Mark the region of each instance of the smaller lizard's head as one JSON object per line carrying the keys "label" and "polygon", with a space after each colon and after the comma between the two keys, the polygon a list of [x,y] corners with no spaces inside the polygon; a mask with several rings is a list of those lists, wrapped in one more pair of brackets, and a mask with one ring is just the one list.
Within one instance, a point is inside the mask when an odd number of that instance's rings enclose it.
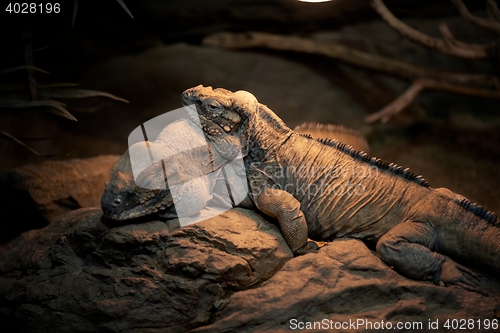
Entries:
{"label": "smaller lizard's head", "polygon": [[212,89],[212,87],[204,87],[200,85],[199,86],[185,90],[182,94],[181,100],[183,105],[195,105],[197,110],[204,133],[209,137],[220,137],[226,135],[237,135],[244,126],[245,121],[253,116],[257,113],[259,104],[255,96],[248,92],[242,91],[232,92],[228,90],[220,88]]}
{"label": "smaller lizard's head", "polygon": [[162,213],[168,215],[175,216],[176,213],[171,193],[169,189],[151,189],[151,183],[159,181],[158,175],[162,173],[155,169],[162,168],[155,164],[143,171],[136,180],[143,186],[139,186],[134,179],[128,150],[115,165],[111,170],[110,181],[106,183],[106,187],[101,200],[101,205],[104,215],[114,220],[126,220],[156,213]]}

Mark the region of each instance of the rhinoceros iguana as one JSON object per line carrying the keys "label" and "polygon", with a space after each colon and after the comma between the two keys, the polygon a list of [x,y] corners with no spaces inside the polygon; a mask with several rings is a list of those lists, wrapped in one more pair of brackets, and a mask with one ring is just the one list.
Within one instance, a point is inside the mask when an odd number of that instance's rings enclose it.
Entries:
{"label": "rhinoceros iguana", "polygon": [[398,166],[367,155],[335,140],[317,140],[294,132],[271,110],[246,91],[232,92],[224,89],[198,86],[187,90],[182,95],[183,105],[195,105],[203,127],[206,136],[213,140],[220,135],[238,138],[244,158],[251,199],[261,212],[278,220],[281,232],[294,253],[301,254],[315,249],[314,243],[308,242],[308,237],[314,240],[330,240],[336,237],[350,237],[373,242],[380,258],[404,275],[418,280],[430,280],[438,284],[457,285],[471,291],[482,291],[463,274],[475,275],[468,269],[449,258],[466,259],[496,273],[500,273],[500,230],[496,215],[447,189],[434,189],[420,176]]}
{"label": "rhinoceros iguana", "polygon": [[[207,139],[197,125],[199,120],[190,120],[194,112],[187,112],[186,117],[170,123],[161,130],[156,140],[147,143],[143,141],[133,144],[113,167],[101,201],[101,205],[105,216],[118,221],[127,220],[150,215],[157,215],[164,218],[184,218],[186,224],[209,218],[237,205],[248,208],[254,208],[253,203],[247,195],[247,182],[243,164],[236,163],[242,156],[238,140],[215,127],[205,127],[210,133],[218,135]],[[360,132],[338,125],[306,123],[295,127],[301,132],[324,138],[337,138],[360,149],[369,149],[368,144]],[[152,154],[156,157],[153,161]]]}

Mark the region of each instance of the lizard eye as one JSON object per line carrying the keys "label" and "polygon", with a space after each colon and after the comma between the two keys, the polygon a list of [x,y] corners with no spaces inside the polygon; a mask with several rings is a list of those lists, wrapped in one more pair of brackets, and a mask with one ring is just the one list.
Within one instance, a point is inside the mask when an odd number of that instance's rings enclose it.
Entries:
{"label": "lizard eye", "polygon": [[212,112],[220,112],[222,111],[222,107],[219,103],[215,102],[211,102],[211,103],[207,105],[208,110]]}

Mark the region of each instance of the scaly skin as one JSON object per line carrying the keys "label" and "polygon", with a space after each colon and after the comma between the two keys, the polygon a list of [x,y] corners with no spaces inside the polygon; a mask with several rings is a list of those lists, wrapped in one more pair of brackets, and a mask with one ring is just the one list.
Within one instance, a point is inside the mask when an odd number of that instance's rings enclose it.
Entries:
{"label": "scaly skin", "polygon": [[[188,122],[185,118],[184,122],[173,122],[163,129],[157,140],[150,142],[150,146],[156,151],[163,151],[165,155],[172,155],[174,150],[183,152],[169,158],[165,164],[167,182],[163,176],[162,166],[158,163],[151,164],[148,151],[144,143],[136,144],[129,148],[126,152],[113,167],[101,201],[102,208],[105,216],[114,220],[127,220],[150,215],[158,215],[165,218],[174,218],[179,217],[176,207],[182,206],[181,212],[192,216],[202,211],[207,205],[223,207],[231,206],[235,202],[220,202],[225,199],[216,195],[226,190],[226,182],[230,182],[233,187],[237,186],[241,187],[242,177],[236,175],[232,164],[225,164],[239,152],[239,139],[237,145],[233,142],[235,138],[220,131],[219,126],[215,126],[202,120],[201,124],[205,131],[219,135],[206,137],[211,141],[212,152],[209,159],[205,147],[184,151],[187,147],[183,142],[191,140],[198,135],[200,131],[195,131],[194,123]],[[363,148],[368,147],[365,139],[356,131],[339,126],[316,124],[303,124],[303,132],[315,136],[338,137],[350,144]],[[145,163],[141,174],[134,178],[130,156],[130,150],[135,156],[140,155],[144,158],[134,158],[135,163]],[[237,204],[239,207],[254,208],[252,201],[247,197]],[[169,186],[179,184],[175,191],[177,195],[173,198]],[[223,166],[226,170],[222,178],[219,171]],[[200,177],[209,174],[208,184],[206,178]],[[213,177],[217,172],[218,178]]]}
{"label": "scaly skin", "polygon": [[[283,123],[270,109],[259,103],[253,95],[244,91],[232,93],[226,90],[199,86],[186,90],[183,94],[184,105],[195,104],[200,118],[212,123],[211,128],[219,125],[220,132],[238,137],[245,158],[245,165],[253,202],[264,213],[278,220],[281,230],[291,249],[298,255],[309,251],[315,247],[306,241],[308,237],[315,240],[327,240],[337,237],[352,237],[376,243],[377,252],[383,260],[408,277],[459,286],[474,291],[482,291],[466,278],[463,273],[474,276],[468,269],[454,262],[450,257],[468,260],[500,274],[500,230],[495,216],[447,189],[433,189],[419,176],[413,174],[408,170],[367,156],[337,142],[319,141],[296,134]],[[206,136],[217,136],[206,131]]]}
{"label": "scaly skin", "polygon": [[[150,142],[151,149],[158,155],[165,156],[164,167],[156,161],[151,163],[148,150],[143,142],[135,144],[129,148],[111,170],[110,179],[106,186],[101,202],[104,215],[114,220],[125,220],[158,213],[161,217],[170,218],[180,217],[175,206],[189,216],[198,213],[210,201],[221,170],[225,165],[237,156],[239,147],[230,142],[235,139],[221,134],[211,141],[210,147],[202,146],[194,148],[187,143],[196,139],[205,141],[204,134],[194,131],[194,125],[186,119],[169,124],[163,129],[157,140]],[[132,160],[136,165],[136,172],[141,172],[134,178],[130,154],[131,150],[136,157]],[[208,153],[207,148],[215,148]],[[173,185],[176,191],[171,191]]]}

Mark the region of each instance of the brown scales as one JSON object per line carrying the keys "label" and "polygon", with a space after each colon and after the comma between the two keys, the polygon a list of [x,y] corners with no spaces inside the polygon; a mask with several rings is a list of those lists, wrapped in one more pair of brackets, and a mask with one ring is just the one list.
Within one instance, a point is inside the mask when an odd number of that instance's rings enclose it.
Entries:
{"label": "brown scales", "polygon": [[[379,158],[369,156],[362,151],[355,150],[350,146],[340,142],[337,140],[318,139],[317,141],[337,149],[358,160],[369,164],[375,166],[380,169],[385,170],[425,187],[429,187],[429,183],[420,175],[411,172],[409,168],[404,168],[394,163],[389,163]],[[478,216],[495,225],[498,220],[498,216],[493,212],[488,210],[476,203],[472,203],[469,199],[464,198],[459,200],[454,200],[457,204]]]}
{"label": "brown scales", "polygon": [[496,224],[498,217],[494,212],[486,210],[485,208],[476,203],[474,203],[465,198],[458,200],[454,200],[457,204],[478,216],[489,222],[493,224]]}
{"label": "brown scales", "polygon": [[333,147],[357,160],[362,162],[367,163],[380,169],[388,171],[394,174],[425,187],[429,187],[429,183],[420,175],[411,172],[409,168],[404,168],[394,163],[389,163],[379,158],[371,157],[363,151],[359,151],[354,149],[350,146],[340,142],[338,140],[318,139],[317,141],[323,144]]}

